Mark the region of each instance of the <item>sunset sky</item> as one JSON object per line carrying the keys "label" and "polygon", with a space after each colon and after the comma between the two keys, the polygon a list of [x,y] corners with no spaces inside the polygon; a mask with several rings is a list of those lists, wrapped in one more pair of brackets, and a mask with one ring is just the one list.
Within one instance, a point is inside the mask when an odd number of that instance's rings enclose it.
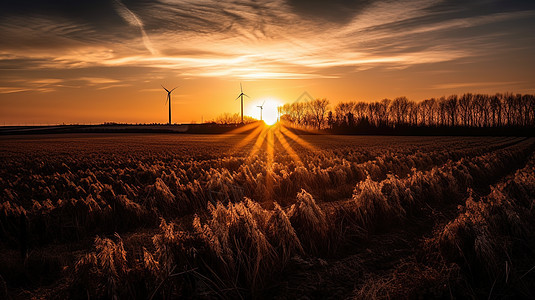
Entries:
{"label": "sunset sky", "polygon": [[236,99],[241,81],[247,95],[245,113],[257,118],[262,101],[283,103],[292,102],[305,91],[316,98],[328,98],[333,105],[340,101],[355,100],[371,101],[402,96],[415,100],[467,92],[495,93],[500,92],[535,93],[535,1],[394,1],[302,0],[242,1],[180,0],[141,1],[3,0],[0,5],[0,121],[0,125],[121,122],[167,122],[166,94],[159,84],[171,88],[179,86],[173,93],[173,122],[182,123],[212,119],[224,112],[239,113],[240,103]]}

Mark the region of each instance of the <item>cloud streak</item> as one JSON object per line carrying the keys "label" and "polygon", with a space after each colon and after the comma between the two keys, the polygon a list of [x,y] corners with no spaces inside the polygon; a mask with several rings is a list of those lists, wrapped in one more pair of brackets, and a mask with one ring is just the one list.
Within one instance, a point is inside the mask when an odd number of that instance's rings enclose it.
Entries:
{"label": "cloud streak", "polygon": [[116,7],[117,11],[122,18],[128,23],[132,26],[137,27],[140,31],[143,43],[146,49],[153,55],[159,55],[159,52],[155,49],[146,32],[144,28],[144,25],[140,18],[129,9],[119,0],[115,0]]}
{"label": "cloud streak", "polygon": [[448,83],[435,85],[430,88],[435,89],[449,89],[468,88],[479,87],[498,86],[513,85],[517,85],[522,83],[524,82],[513,81],[509,81],[507,82],[468,82]]}
{"label": "cloud streak", "polygon": [[[106,15],[106,24],[114,25],[102,30],[102,20],[87,22],[87,15],[80,19],[80,23],[66,16],[52,18],[37,14],[23,18],[14,14],[8,17],[9,22],[0,22],[0,37],[11,42],[0,46],[0,69],[22,65],[26,59],[28,69],[74,69],[78,68],[139,66],[159,70],[171,70],[186,76],[266,79],[302,79],[339,78],[358,71],[373,68],[397,69],[426,64],[435,64],[490,55],[482,50],[482,46],[497,49],[507,49],[512,27],[499,28],[499,24],[533,22],[534,11],[528,8],[483,11],[443,8],[444,1],[359,1],[352,3],[340,0],[331,5],[315,0],[308,8],[303,1],[289,0],[274,0],[259,2],[245,0],[235,1],[192,0],[188,1],[165,0],[155,3],[129,2],[130,9],[121,0],[114,0],[113,9],[120,19],[139,30],[143,43],[139,43],[139,34],[133,35],[113,21],[115,17]],[[49,42],[42,45],[34,42],[42,30]],[[149,39],[146,28],[152,33]]]}
{"label": "cloud streak", "polygon": [[77,89],[77,88],[90,86],[99,89],[107,89],[117,87],[124,87],[129,86],[132,84],[122,83],[117,79],[102,77],[79,77],[75,78],[64,79],[56,78],[46,78],[24,79],[26,80],[18,79],[5,80],[0,86],[0,94],[7,94],[25,92],[54,92],[61,88],[72,88]]}

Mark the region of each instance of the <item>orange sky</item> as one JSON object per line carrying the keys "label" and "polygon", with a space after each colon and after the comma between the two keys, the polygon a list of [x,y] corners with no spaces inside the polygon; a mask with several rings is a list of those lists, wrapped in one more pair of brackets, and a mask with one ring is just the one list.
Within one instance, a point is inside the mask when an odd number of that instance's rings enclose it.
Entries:
{"label": "orange sky", "polygon": [[467,92],[493,93],[498,92],[535,93],[535,20],[535,5],[521,1],[476,1],[461,7],[450,1],[334,1],[327,3],[320,1],[276,0],[259,3],[254,1],[168,0],[151,3],[143,1],[97,1],[90,6],[59,1],[43,2],[25,0],[12,4],[3,3],[0,7],[0,77],[0,125],[121,122],[136,123],[167,122],[166,95],[160,84],[170,88],[180,85],[173,93],[173,122],[182,123],[212,119],[224,112],[239,112],[239,101],[234,100],[239,93],[239,82],[251,99],[246,99],[246,114],[258,118],[259,110],[255,107],[268,98],[284,103],[293,101],[305,91],[315,98],[328,98],[333,105],[339,101],[354,100],[371,101],[402,96],[415,100]]}

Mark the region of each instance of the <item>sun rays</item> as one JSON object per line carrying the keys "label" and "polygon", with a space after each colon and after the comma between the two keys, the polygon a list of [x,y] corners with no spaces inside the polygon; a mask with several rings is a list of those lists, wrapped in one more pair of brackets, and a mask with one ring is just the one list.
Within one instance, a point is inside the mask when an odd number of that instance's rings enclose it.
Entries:
{"label": "sun rays", "polygon": [[[248,150],[247,161],[251,162],[259,158],[265,160],[265,185],[266,189],[264,194],[265,199],[272,199],[273,188],[275,172],[275,153],[278,157],[282,153],[286,153],[296,166],[303,166],[303,163],[298,154],[297,146],[310,150],[314,150],[314,147],[287,128],[280,122],[273,125],[267,125],[263,122],[256,122],[254,128],[247,134],[233,147],[231,151],[236,152],[244,149]],[[255,141],[249,146],[253,140]]]}
{"label": "sun rays", "polygon": [[[228,153],[230,155],[244,155],[244,163],[251,164],[260,161],[264,166],[265,173],[256,175],[263,177],[265,186],[264,199],[269,200],[273,200],[273,195],[274,185],[276,181],[278,167],[277,164],[292,164],[296,167],[300,167],[305,166],[302,159],[303,151],[317,151],[316,147],[306,141],[293,131],[304,131],[278,122],[272,126],[260,121],[253,123],[241,126],[222,136],[220,138],[235,139],[239,136],[238,140],[231,148]],[[283,159],[285,153],[290,160]]]}
{"label": "sun rays", "polygon": [[273,168],[275,153],[283,152],[297,165],[304,165],[299,155],[299,148],[302,148],[313,151],[317,149],[294,132],[295,129],[280,122],[270,126],[262,122],[256,122],[254,123],[245,125],[230,132],[226,137],[240,135],[244,136],[230,149],[230,153],[234,154],[242,151],[247,154],[247,158],[251,159],[255,158],[262,153],[264,154],[268,172],[272,172]]}

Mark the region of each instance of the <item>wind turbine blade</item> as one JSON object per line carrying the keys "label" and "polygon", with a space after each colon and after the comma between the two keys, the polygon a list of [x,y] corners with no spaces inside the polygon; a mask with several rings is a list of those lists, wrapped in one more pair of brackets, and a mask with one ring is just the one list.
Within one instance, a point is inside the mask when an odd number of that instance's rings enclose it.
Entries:
{"label": "wind turbine blade", "polygon": [[239,95],[238,96],[235,100],[237,100],[241,97],[239,96],[243,96],[241,94]]}
{"label": "wind turbine blade", "polygon": [[244,94],[243,95],[245,96],[249,98],[250,98],[248,95]]}
{"label": "wind turbine blade", "polygon": [[162,85],[161,85],[163,89],[167,91],[169,94],[169,90],[167,89]]}
{"label": "wind turbine blade", "polygon": [[243,93],[242,84],[240,81],[240,89],[241,93]]}
{"label": "wind turbine blade", "polygon": [[179,87],[180,86],[177,86],[170,91],[171,92],[175,90],[175,89]]}
{"label": "wind turbine blade", "polygon": [[264,106],[265,102],[265,100],[262,105],[262,108]]}

